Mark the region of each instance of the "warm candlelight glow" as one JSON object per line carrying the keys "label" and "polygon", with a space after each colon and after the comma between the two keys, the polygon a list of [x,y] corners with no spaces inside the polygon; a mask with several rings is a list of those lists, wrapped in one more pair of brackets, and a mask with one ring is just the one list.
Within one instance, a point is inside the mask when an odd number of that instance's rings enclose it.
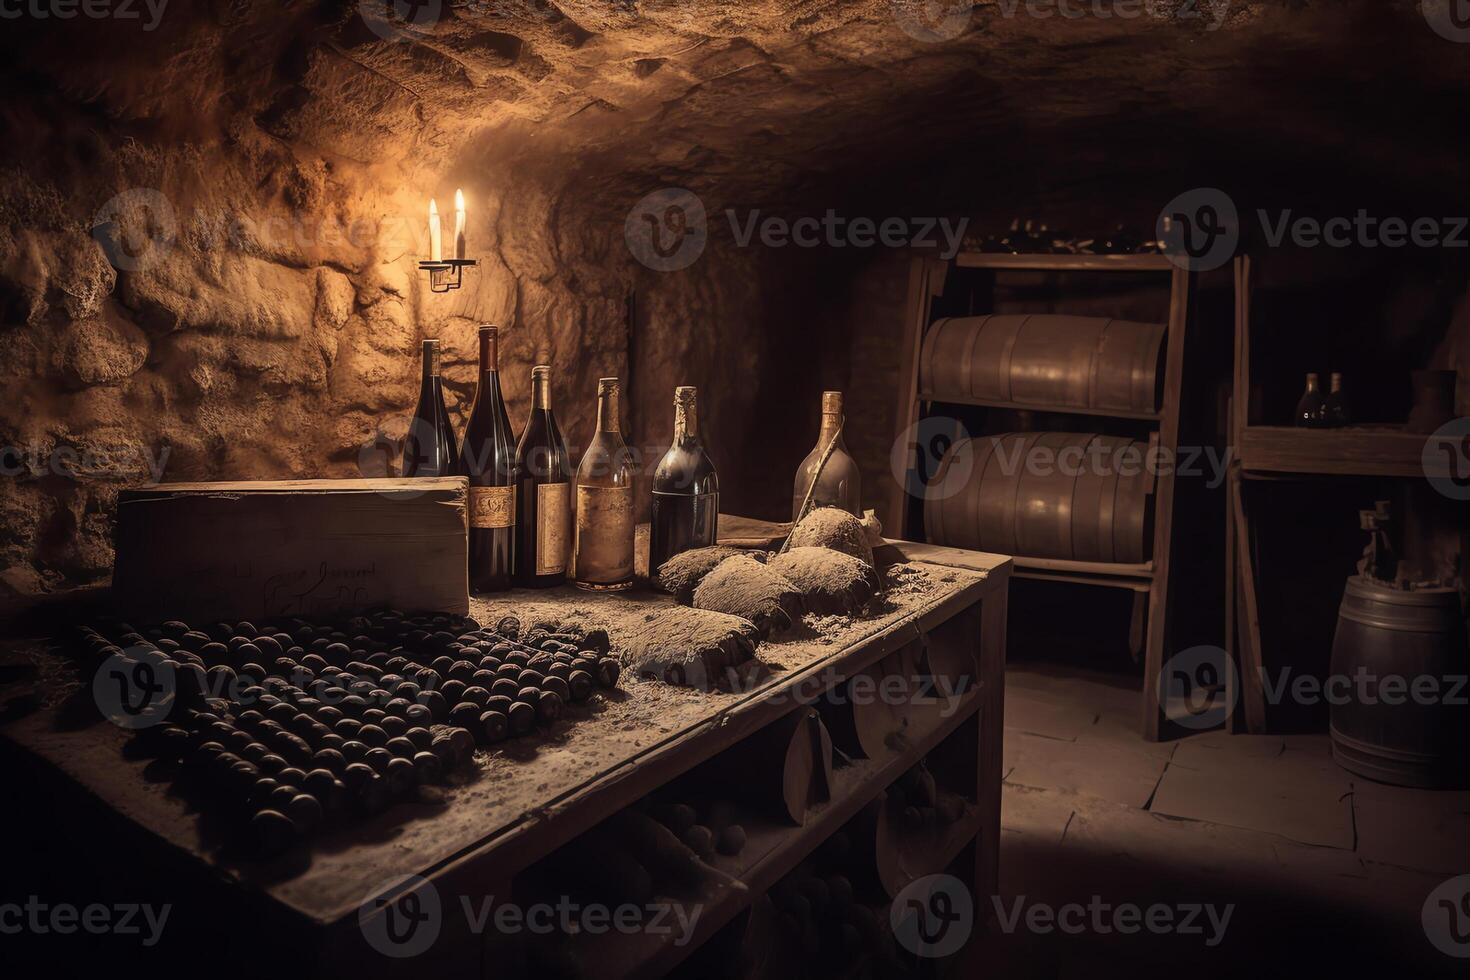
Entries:
{"label": "warm candlelight glow", "polygon": [[429,206],[430,256],[430,261],[438,262],[442,260],[441,235],[440,218],[435,200],[431,198]]}
{"label": "warm candlelight glow", "polygon": [[455,197],[455,244],[456,258],[462,260],[466,258],[466,218],[464,198],[462,191],[457,189]]}

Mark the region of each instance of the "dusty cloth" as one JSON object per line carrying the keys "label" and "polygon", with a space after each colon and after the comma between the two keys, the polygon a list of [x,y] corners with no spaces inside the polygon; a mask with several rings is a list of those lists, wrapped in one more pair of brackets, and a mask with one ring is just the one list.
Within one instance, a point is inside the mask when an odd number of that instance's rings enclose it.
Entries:
{"label": "dusty cloth", "polygon": [[797,547],[770,559],[768,566],[792,582],[802,593],[807,611],[819,615],[852,614],[866,606],[875,593],[877,582],[873,567],[850,555],[827,548]]}
{"label": "dusty cloth", "polygon": [[705,689],[731,689],[760,671],[760,664],[754,657],[760,634],[752,623],[738,617],[717,612],[681,608],[663,610],[626,630],[620,656],[627,667],[641,676],[651,677],[674,684]]}
{"label": "dusty cloth", "polygon": [[800,592],[790,581],[749,555],[738,555],[726,559],[702,580],[694,595],[694,607],[738,616],[753,623],[763,640],[771,633],[786,630],[801,617],[803,607]]}
{"label": "dusty cloth", "polygon": [[825,507],[812,511],[793,528],[789,541],[789,549],[805,547],[825,547],[847,554],[864,562],[871,567],[875,566],[873,551],[862,522],[851,514],[838,508]]}
{"label": "dusty cloth", "polygon": [[[672,557],[663,564],[658,571],[658,585],[683,605],[692,605],[694,593],[701,581],[723,561],[732,556],[747,553],[735,547],[715,546],[686,551]],[[751,556],[764,561],[764,553],[755,553]]]}

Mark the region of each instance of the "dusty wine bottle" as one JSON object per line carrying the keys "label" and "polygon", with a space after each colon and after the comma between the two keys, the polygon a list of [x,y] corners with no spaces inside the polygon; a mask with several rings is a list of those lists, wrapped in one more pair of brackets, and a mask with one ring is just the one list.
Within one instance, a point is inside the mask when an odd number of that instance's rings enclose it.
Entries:
{"label": "dusty wine bottle", "polygon": [[1348,398],[1344,390],[1343,374],[1339,372],[1331,372],[1329,378],[1329,392],[1324,401],[1323,408],[1323,424],[1329,427],[1342,427],[1351,423],[1351,413]]}
{"label": "dusty wine bottle", "polygon": [[1325,420],[1325,401],[1320,391],[1318,374],[1314,372],[1306,375],[1305,389],[1296,407],[1295,425],[1305,427],[1323,427]]}
{"label": "dusty wine bottle", "polygon": [[516,451],[516,486],[515,583],[523,587],[546,588],[564,583],[570,540],[570,487],[571,473],[566,445],[551,408],[549,366],[539,365],[532,369],[533,406]]}
{"label": "dusty wine bottle", "polygon": [[444,400],[440,366],[439,340],[426,338],[422,345],[422,376],[419,400],[405,440],[401,471],[404,477],[434,477],[458,475],[458,450]]}
{"label": "dusty wine bottle", "polygon": [[[848,452],[842,437],[844,418],[842,392],[825,390],[822,397],[822,422],[816,446],[798,467],[794,481],[792,521],[798,521],[803,515],[803,506],[810,500],[807,510],[823,507],[836,507],[861,517],[861,498],[860,475],[855,462]],[[831,452],[824,467],[822,461],[830,446]]]}
{"label": "dusty wine bottle", "polygon": [[718,475],[698,435],[695,387],[682,386],[675,389],[675,419],[672,445],[656,467],[653,482],[649,567],[651,575],[669,558],[686,550],[713,545],[716,541],[719,500]]}
{"label": "dusty wine bottle", "polygon": [[578,467],[575,489],[576,512],[572,556],[572,581],[579,587],[594,591],[621,591],[632,586],[634,573],[634,528],[633,473],[629,453],[620,431],[619,418],[619,381],[615,378],[603,378],[598,381],[597,429]]}
{"label": "dusty wine bottle", "polygon": [[498,375],[498,327],[484,324],[479,330],[479,381],[461,448],[460,471],[469,478],[468,564],[470,590],[477,592],[501,591],[510,588],[513,569],[514,535],[516,505],[515,480],[516,451]]}

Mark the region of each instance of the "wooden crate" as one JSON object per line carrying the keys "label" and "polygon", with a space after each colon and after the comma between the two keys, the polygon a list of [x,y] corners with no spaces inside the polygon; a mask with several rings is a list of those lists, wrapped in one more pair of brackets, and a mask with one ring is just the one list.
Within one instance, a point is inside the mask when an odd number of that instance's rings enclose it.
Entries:
{"label": "wooden crate", "polygon": [[466,511],[467,481],[459,478],[159,484],[118,495],[114,592],[128,616],[143,621],[180,617],[188,622],[285,616],[326,617],[385,605],[411,611],[468,612]]}

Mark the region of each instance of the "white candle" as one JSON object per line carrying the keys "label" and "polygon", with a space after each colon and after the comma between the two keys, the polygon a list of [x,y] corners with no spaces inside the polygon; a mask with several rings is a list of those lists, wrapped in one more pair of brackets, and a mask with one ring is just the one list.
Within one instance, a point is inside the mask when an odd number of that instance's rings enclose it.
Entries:
{"label": "white candle", "polygon": [[435,200],[431,199],[429,207],[430,257],[430,261],[438,262],[442,259],[440,218]]}
{"label": "white candle", "polygon": [[456,214],[455,219],[455,244],[456,258],[462,260],[466,258],[466,218],[464,198],[462,191],[457,189],[455,199]]}

